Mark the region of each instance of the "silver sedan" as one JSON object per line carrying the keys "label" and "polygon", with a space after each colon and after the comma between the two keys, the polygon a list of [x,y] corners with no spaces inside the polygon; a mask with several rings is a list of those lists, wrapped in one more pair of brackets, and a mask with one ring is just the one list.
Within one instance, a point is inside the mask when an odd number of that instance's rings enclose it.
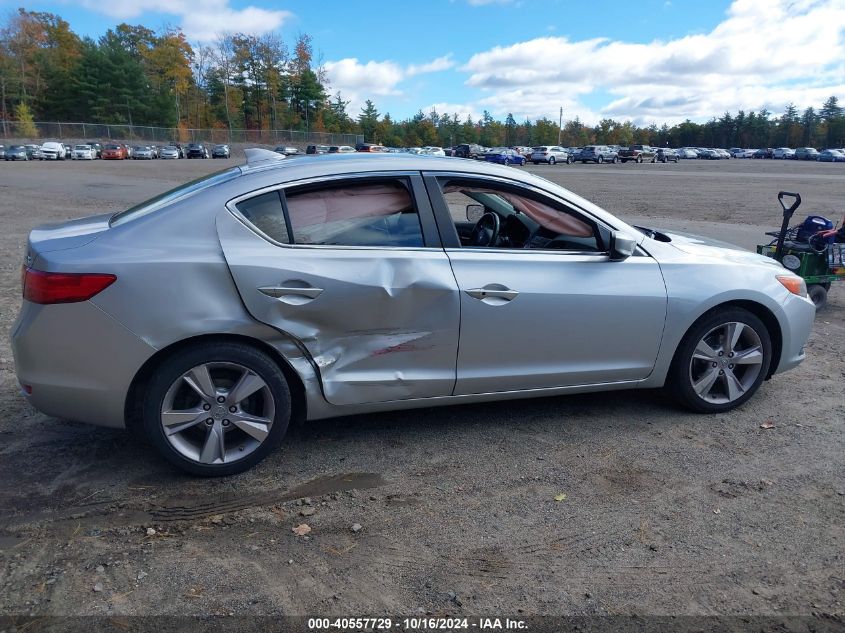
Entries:
{"label": "silver sedan", "polygon": [[288,161],[267,150],[247,150],[248,163],[194,181],[125,211],[36,228],[29,235],[23,272],[24,302],[11,336],[21,390],[36,408],[49,415],[107,426],[141,428],[164,458],[195,475],[227,475],[251,467],[278,446],[291,420],[302,421],[358,413],[616,389],[664,388],[694,412],[721,413],[747,402],[766,378],[800,364],[815,315],[802,280],[772,260],[701,239],[630,226],[586,200],[540,177],[491,164],[407,155],[334,155]]}

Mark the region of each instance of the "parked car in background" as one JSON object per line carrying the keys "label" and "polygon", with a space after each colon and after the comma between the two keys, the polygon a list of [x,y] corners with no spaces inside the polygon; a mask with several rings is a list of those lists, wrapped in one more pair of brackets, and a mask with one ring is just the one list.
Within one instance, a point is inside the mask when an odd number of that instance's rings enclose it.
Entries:
{"label": "parked car in background", "polygon": [[481,157],[483,157],[485,150],[481,145],[472,143],[470,144],[460,144],[456,146],[453,153],[455,157],[474,159]]}
{"label": "parked car in background", "polygon": [[607,162],[618,163],[619,159],[617,152],[611,148],[605,145],[590,145],[584,147],[576,158],[583,163],[594,162],[599,164]]}
{"label": "parked car in background", "polygon": [[40,146],[36,144],[26,144],[26,146],[29,151],[30,159],[40,159],[41,155],[40,150]]}
{"label": "parked car in background", "polygon": [[78,144],[73,147],[71,157],[75,160],[94,160],[96,157],[96,151],[90,144]]}
{"label": "parked car in background", "polygon": [[132,148],[132,159],[137,160],[151,160],[156,158],[155,153],[151,147],[139,145]]}
{"label": "parked car in background", "polygon": [[553,165],[559,162],[569,164],[574,160],[567,150],[559,146],[536,146],[531,149],[531,153],[529,159],[534,164],[545,163]]}
{"label": "parked car in background", "polygon": [[308,145],[306,149],[306,154],[327,154],[329,147],[325,145]]}
{"label": "parked car in background", "polygon": [[487,151],[484,156],[485,161],[506,165],[517,165],[521,166],[525,164],[526,160],[519,152],[510,148],[501,147],[497,148],[493,148]]}
{"label": "parked car in background", "polygon": [[172,146],[164,146],[160,151],[159,155],[160,159],[179,159],[180,157],[179,148]]}
{"label": "parked car in background", "polygon": [[716,151],[722,159],[731,160],[732,156],[726,149],[720,148],[714,148],[714,151]]}
{"label": "parked car in background", "polygon": [[845,162],[845,154],[842,150],[834,149],[828,149],[819,153],[817,160],[820,162]]}
{"label": "parked car in background", "polygon": [[4,149],[2,158],[7,161],[19,161],[17,160],[28,161],[31,157],[31,151],[24,145],[13,145]]}
{"label": "parked car in background", "polygon": [[370,143],[360,143],[356,145],[356,151],[364,153],[382,153],[386,152],[386,148],[380,144]]}
{"label": "parked car in background", "polygon": [[775,148],[772,153],[772,159],[793,159],[796,150],[786,147],[781,147],[779,148]]}
{"label": "parked car in background", "polygon": [[298,148],[290,146],[277,146],[273,151],[282,155],[287,156],[294,156],[298,155],[302,153]]}
{"label": "parked car in background", "polygon": [[761,148],[756,150],[755,150],[752,156],[753,159],[772,159],[774,151],[772,148]]}
{"label": "parked car in background", "polygon": [[208,149],[203,143],[188,143],[186,150],[186,158],[190,159],[195,158],[207,159],[211,156]]}
{"label": "parked car in background", "polygon": [[217,159],[215,158],[229,159],[231,155],[231,151],[229,145],[225,144],[215,144],[212,149],[212,158]]}
{"label": "parked car in background", "polygon": [[427,146],[422,148],[421,154],[433,156],[445,156],[445,152],[442,147],[434,146]]}
{"label": "parked car in background", "polygon": [[804,147],[800,148],[797,148],[793,156],[793,160],[817,160],[819,152],[815,148],[809,147]]}
{"label": "parked car in background", "polygon": [[6,147],[5,146],[0,144],[0,158],[5,158]]}
{"label": "parked car in background", "polygon": [[65,146],[62,143],[49,141],[42,144],[40,158],[42,160],[65,160],[67,155]]}
{"label": "parked car in background", "polygon": [[631,161],[638,163],[649,162],[653,163],[656,162],[656,150],[649,145],[634,144],[622,149],[618,151],[619,160],[623,163]]}
{"label": "parked car in background", "polygon": [[102,156],[102,160],[124,160],[129,158],[129,153],[128,149],[125,145],[116,143],[108,143],[103,147]]}
{"label": "parked car in background", "polygon": [[178,158],[185,158],[185,151],[184,147],[180,144],[175,142],[171,142],[165,147],[170,147],[175,148],[178,154]]}
{"label": "parked car in background", "polygon": [[678,157],[682,159],[699,159],[698,152],[695,148],[685,147],[677,150]]}
{"label": "parked car in background", "polygon": [[84,143],[92,147],[94,151],[94,155],[95,159],[101,158],[102,150],[102,144],[98,142],[92,141]]}
{"label": "parked car in background", "polygon": [[[122,212],[40,227],[29,234],[22,273],[23,301],[10,343],[22,396],[45,415],[121,429],[134,423],[164,460],[197,476],[226,476],[249,469],[279,447],[292,419],[313,420],[357,413],[617,389],[663,388],[689,410],[721,416],[750,400],[768,377],[800,365],[816,314],[803,280],[768,257],[722,247],[702,238],[636,228],[546,179],[493,164],[406,156],[387,161],[369,157],[270,162],[262,152],[253,167],[248,163],[205,177]],[[110,446],[136,461],[140,446],[118,440]],[[92,433],[69,433],[81,443],[71,450],[84,452]],[[769,388],[770,396],[784,389],[778,382]],[[347,247],[366,248],[361,257]]]}
{"label": "parked car in background", "polygon": [[355,148],[351,146],[345,145],[339,146],[330,146],[328,153],[352,153],[356,152]]}
{"label": "parked car in background", "polygon": [[699,158],[705,160],[720,160],[724,157],[715,149],[711,148],[703,148],[699,150]]}
{"label": "parked car in background", "polygon": [[755,151],[755,149],[744,148],[746,149],[739,149],[738,151],[732,152],[732,157],[740,159],[748,159],[752,158]]}
{"label": "parked car in background", "polygon": [[656,159],[659,162],[665,163],[672,162],[676,163],[680,160],[678,154],[673,148],[657,148]]}

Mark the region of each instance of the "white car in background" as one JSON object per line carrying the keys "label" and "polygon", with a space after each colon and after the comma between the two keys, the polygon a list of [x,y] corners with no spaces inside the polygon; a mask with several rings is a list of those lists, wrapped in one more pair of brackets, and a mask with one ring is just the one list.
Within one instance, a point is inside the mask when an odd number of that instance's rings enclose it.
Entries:
{"label": "white car in background", "polygon": [[40,151],[40,160],[65,160],[67,156],[67,150],[63,143],[56,142],[46,142],[42,144]]}
{"label": "white car in background", "polygon": [[159,159],[179,159],[180,157],[178,148],[171,146],[165,146],[160,150],[159,155]]}
{"label": "white car in background", "polygon": [[85,144],[74,145],[71,155],[71,159],[76,160],[94,160],[96,157],[96,151],[92,146]]}
{"label": "white car in background", "polygon": [[773,150],[773,159],[793,159],[796,150],[786,147],[781,147]]}
{"label": "white car in background", "polygon": [[698,152],[692,148],[687,147],[677,150],[678,157],[684,159],[698,159],[699,157]]}
{"label": "white car in background", "polygon": [[422,148],[420,153],[425,155],[440,156],[446,156],[445,152],[442,147],[430,146]]}

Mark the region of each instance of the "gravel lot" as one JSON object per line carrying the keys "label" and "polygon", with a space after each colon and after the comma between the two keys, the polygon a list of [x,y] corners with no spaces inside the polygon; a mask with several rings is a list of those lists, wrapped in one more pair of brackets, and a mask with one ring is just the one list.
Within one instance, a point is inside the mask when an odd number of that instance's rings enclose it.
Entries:
{"label": "gravel lot", "polygon": [[[796,370],[773,378],[748,405],[727,415],[707,417],[683,412],[654,392],[622,392],[370,415],[316,422],[290,432],[281,451],[246,474],[222,480],[196,480],[178,474],[126,433],[49,419],[29,408],[19,395],[8,338],[20,301],[20,266],[26,233],[37,224],[122,208],[224,165],[220,160],[137,162],[1,163],[0,173],[0,616],[26,615],[261,614],[357,615],[402,614],[538,614],[845,615],[845,397],[845,286],[833,287],[828,308],[818,315],[806,362]],[[561,183],[630,221],[702,233],[750,248],[780,222],[777,190],[798,190],[806,200],[798,215],[817,213],[841,220],[845,179],[844,165],[734,160],[663,165],[581,165],[527,168]],[[312,529],[308,537],[294,535],[292,528],[306,522]]]}

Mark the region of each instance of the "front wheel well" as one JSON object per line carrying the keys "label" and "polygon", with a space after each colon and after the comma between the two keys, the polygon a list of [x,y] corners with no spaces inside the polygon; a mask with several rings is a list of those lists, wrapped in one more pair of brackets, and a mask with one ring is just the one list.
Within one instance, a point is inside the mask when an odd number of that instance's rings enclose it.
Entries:
{"label": "front wheel well", "polygon": [[[713,312],[733,307],[745,309],[753,314],[763,322],[769,334],[772,347],[772,359],[766,377],[767,381],[775,372],[780,363],[782,348],[782,333],[780,325],[773,313],[762,304],[748,300],[733,300],[714,306],[693,322],[687,329],[687,333],[700,321],[710,316]],[[675,353],[677,356],[677,348]]]}
{"label": "front wheel well", "polygon": [[142,434],[141,415],[144,389],[157,368],[168,358],[180,351],[199,343],[218,342],[235,342],[248,345],[267,353],[276,363],[287,380],[291,396],[291,423],[301,423],[306,419],[307,403],[304,385],[300,377],[278,350],[261,340],[242,335],[228,334],[212,334],[196,336],[179,341],[159,350],[145,362],[136,374],[128,390],[124,408],[124,415],[126,426],[132,432]]}

